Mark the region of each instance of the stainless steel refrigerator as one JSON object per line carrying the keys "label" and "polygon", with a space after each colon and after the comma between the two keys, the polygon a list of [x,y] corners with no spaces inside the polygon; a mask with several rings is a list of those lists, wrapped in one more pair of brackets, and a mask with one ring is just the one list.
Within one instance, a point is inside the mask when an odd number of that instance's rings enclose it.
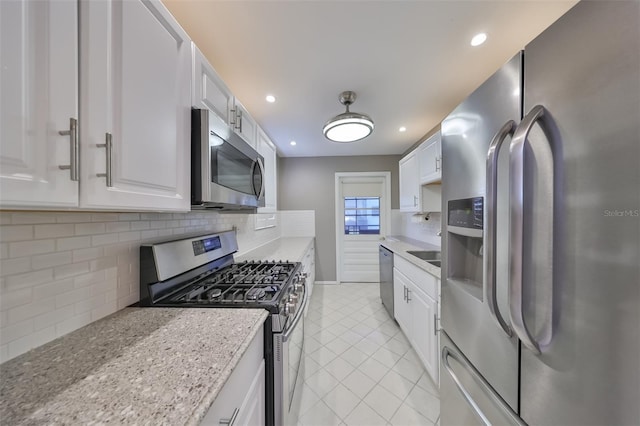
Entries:
{"label": "stainless steel refrigerator", "polygon": [[536,38],[459,105],[442,123],[443,184],[443,234],[441,369],[441,425],[492,424],[569,425],[640,425],[640,1],[581,1]]}

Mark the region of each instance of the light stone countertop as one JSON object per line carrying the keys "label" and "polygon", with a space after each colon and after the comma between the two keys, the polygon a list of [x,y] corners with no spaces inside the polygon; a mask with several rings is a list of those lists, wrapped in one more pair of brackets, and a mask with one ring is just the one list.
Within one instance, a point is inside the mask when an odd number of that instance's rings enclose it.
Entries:
{"label": "light stone countertop", "polygon": [[268,313],[263,309],[161,308],[126,308],[0,365],[0,422],[7,425],[86,424],[194,425],[200,422],[256,334],[261,332]]}
{"label": "light stone countertop", "polygon": [[238,262],[248,260],[265,261],[280,260],[284,261],[299,262],[303,260],[303,256],[310,245],[313,244],[314,237],[284,237],[270,242],[234,258]]}
{"label": "light stone countertop", "polygon": [[440,279],[441,277],[441,269],[417,257],[407,253],[407,251],[424,250],[432,250],[439,251],[442,249],[438,246],[434,245],[402,236],[389,236],[379,244],[394,252],[394,256],[397,255]]}

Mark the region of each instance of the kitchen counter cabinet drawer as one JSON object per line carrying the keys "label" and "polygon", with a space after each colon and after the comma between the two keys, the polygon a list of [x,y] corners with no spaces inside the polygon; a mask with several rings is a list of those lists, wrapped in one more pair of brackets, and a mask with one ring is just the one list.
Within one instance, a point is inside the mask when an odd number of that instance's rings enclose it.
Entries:
{"label": "kitchen counter cabinet drawer", "polygon": [[432,298],[438,301],[438,279],[426,271],[413,264],[399,256],[394,256],[394,266],[404,274],[421,290]]}
{"label": "kitchen counter cabinet drawer", "polygon": [[201,425],[233,424],[235,426],[259,426],[265,424],[265,374],[264,349],[264,334],[260,331],[254,338],[250,345],[234,370],[231,374],[203,419]]}

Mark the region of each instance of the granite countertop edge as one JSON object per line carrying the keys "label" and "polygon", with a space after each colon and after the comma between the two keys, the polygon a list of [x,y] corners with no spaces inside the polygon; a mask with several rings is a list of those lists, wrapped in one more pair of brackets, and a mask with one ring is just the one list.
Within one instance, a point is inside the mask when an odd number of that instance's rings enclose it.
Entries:
{"label": "granite countertop edge", "polygon": [[408,253],[408,251],[421,250],[431,250],[440,251],[441,247],[404,236],[388,236],[385,240],[380,242],[380,245],[385,247],[393,252],[394,254],[399,256],[429,273],[440,279],[441,277],[441,268],[433,265],[419,258]]}
{"label": "granite countertop edge", "polygon": [[12,425],[95,423],[175,424],[198,425],[233,372],[255,336],[261,331],[269,312],[261,309],[134,308],[123,309],[10,360],[0,365],[0,417]]}

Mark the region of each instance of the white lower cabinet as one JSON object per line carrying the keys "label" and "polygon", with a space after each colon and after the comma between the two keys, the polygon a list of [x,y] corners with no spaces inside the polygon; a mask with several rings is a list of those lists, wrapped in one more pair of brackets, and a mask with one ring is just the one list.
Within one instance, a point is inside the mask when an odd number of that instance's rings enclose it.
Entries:
{"label": "white lower cabinet", "polygon": [[438,324],[438,284],[439,280],[432,275],[398,256],[394,256],[394,316],[427,371],[435,383],[439,384],[439,347]]}
{"label": "white lower cabinet", "polygon": [[217,426],[221,424],[232,424],[236,426],[261,426],[265,424],[265,410],[266,406],[265,383],[264,340],[263,332],[259,332],[255,337],[226,382],[203,419],[201,425]]}

